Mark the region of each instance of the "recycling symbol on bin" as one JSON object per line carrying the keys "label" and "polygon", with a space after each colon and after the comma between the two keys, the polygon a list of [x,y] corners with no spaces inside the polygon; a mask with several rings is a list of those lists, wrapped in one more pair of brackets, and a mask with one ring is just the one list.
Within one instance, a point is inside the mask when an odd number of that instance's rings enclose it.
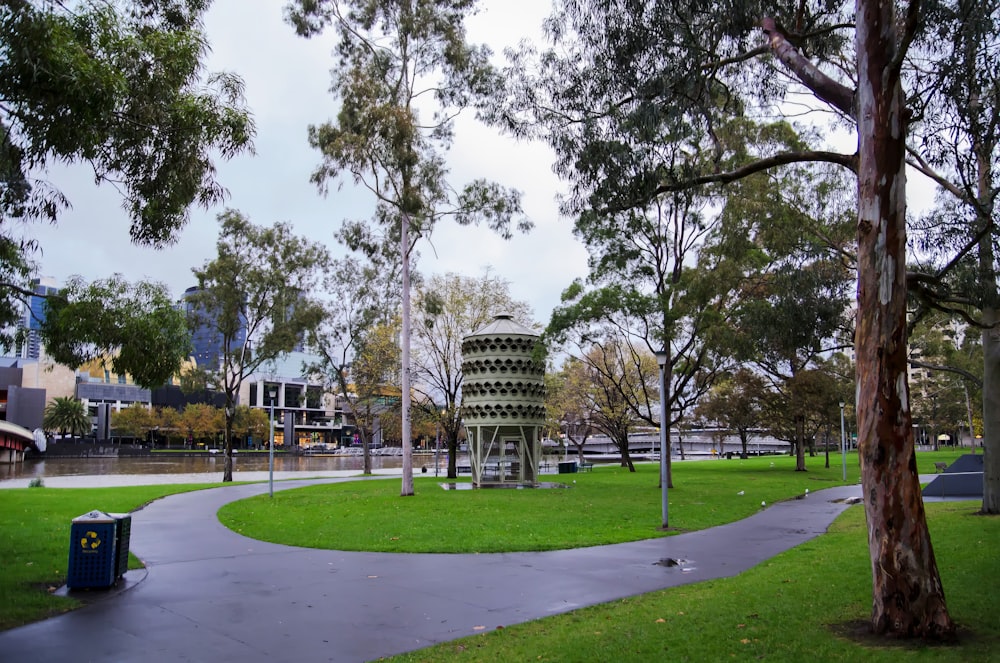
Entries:
{"label": "recycling symbol on bin", "polygon": [[82,548],[86,551],[92,551],[97,549],[101,545],[101,541],[98,537],[97,531],[87,531],[84,536],[80,541],[81,548]]}

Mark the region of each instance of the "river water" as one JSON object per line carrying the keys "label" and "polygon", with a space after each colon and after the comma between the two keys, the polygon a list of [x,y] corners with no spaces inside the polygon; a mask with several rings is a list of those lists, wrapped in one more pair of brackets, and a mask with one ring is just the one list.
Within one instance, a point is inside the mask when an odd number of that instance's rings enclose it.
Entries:
{"label": "river water", "polygon": [[[65,458],[55,457],[0,466],[0,488],[24,487],[34,479],[41,479],[47,487],[111,486],[162,483],[221,482],[225,459],[220,456],[185,457],[157,456],[106,458]],[[348,456],[306,456],[276,455],[274,459],[274,479],[349,476],[363,471],[363,459],[360,455]],[[269,478],[269,460],[266,453],[234,457],[234,481],[261,481]],[[400,456],[373,456],[371,460],[373,472],[381,474],[400,474],[403,460]],[[413,472],[435,474],[435,454],[413,454]],[[446,475],[447,455],[442,453],[439,458],[439,475]]]}

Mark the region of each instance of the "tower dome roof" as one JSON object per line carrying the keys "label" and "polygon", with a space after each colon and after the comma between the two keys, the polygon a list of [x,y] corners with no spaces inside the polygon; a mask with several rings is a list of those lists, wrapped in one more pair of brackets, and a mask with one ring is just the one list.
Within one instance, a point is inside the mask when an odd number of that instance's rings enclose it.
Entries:
{"label": "tower dome roof", "polygon": [[514,321],[512,315],[508,314],[500,314],[495,316],[494,320],[469,335],[470,337],[481,336],[506,335],[518,335],[538,337],[538,334],[532,330]]}

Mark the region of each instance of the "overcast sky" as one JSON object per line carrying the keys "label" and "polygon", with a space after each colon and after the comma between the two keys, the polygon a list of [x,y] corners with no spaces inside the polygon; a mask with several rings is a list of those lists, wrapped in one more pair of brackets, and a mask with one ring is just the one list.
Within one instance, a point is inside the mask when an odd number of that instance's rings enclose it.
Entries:
{"label": "overcast sky", "polygon": [[[105,278],[117,272],[134,281],[143,278],[165,282],[176,299],[195,282],[191,270],[213,257],[218,231],[217,214],[225,207],[237,208],[258,226],[286,220],[301,234],[326,243],[334,253],[344,253],[331,236],[343,218],[368,218],[374,206],[370,196],[347,187],[324,198],[308,180],[320,157],[307,143],[307,127],[333,118],[337,109],[329,93],[332,35],[309,40],[297,37],[281,17],[285,0],[216,0],[206,16],[205,27],[212,50],[208,63],[208,71],[231,70],[245,79],[247,101],[256,121],[255,154],[217,162],[219,182],[231,193],[226,205],[206,211],[197,209],[175,245],[160,251],[132,246],[128,240],[129,223],[116,190],[106,185],[97,188],[87,167],[53,168],[47,177],[67,195],[73,206],[55,226],[37,226],[29,230],[42,246],[40,273],[62,282],[75,273],[89,279]],[[586,252],[572,236],[570,220],[559,218],[554,197],[561,185],[551,171],[552,155],[541,145],[519,144],[469,120],[460,122],[449,158],[453,187],[482,176],[522,191],[525,212],[537,225],[531,233],[505,242],[485,229],[459,227],[447,221],[435,228],[431,243],[421,242],[418,269],[425,273],[455,272],[471,276],[480,275],[485,265],[510,282],[514,297],[530,303],[537,321],[545,324],[564,287],[586,272]],[[526,37],[535,37],[550,4],[542,0],[485,0],[481,14],[468,22],[469,38],[473,43],[488,43],[496,53]]]}

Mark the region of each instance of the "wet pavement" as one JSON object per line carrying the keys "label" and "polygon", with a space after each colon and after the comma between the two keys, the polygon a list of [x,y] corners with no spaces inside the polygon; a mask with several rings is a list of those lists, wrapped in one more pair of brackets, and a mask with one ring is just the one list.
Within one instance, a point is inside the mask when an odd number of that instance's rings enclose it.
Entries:
{"label": "wet pavement", "polygon": [[[77,611],[0,633],[0,660],[44,662],[81,661],[296,661],[367,661],[506,626],[654,590],[736,574],[820,534],[847,506],[844,499],[861,495],[857,485],[815,491],[807,497],[771,505],[748,519],[711,529],[664,538],[606,546],[548,552],[487,554],[386,554],[305,549],[251,540],[222,526],[214,515],[224,503],[268,492],[266,483],[186,493],[159,500],[132,514],[131,550],[147,565],[145,570],[128,572],[126,590],[112,592]],[[329,478],[276,482],[275,491],[345,478]]]}

